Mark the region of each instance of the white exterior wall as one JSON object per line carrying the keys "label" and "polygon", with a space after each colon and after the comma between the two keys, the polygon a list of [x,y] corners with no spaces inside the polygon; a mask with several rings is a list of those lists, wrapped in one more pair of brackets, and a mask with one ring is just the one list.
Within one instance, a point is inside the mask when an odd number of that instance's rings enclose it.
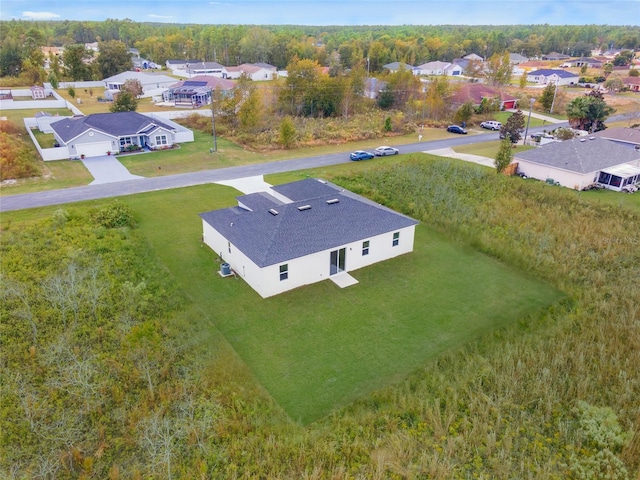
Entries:
{"label": "white exterior wall", "polygon": [[[77,150],[77,145],[110,141],[111,145],[111,151],[115,152],[119,152],[119,142],[112,137],[96,131],[87,131],[78,137],[72,140],[66,145],[68,150],[68,158],[75,158],[79,157]],[[54,134],[59,144],[63,146],[66,144],[58,136]],[[106,149],[104,153],[106,156]]]}
{"label": "white exterior wall", "polygon": [[[393,232],[362,240],[277,264],[260,268],[232,244],[229,252],[228,240],[203,220],[203,242],[214,250],[226,263],[256,291],[264,298],[279,294],[292,289],[324,280],[330,278],[330,252],[342,248],[346,248],[346,256],[345,271],[351,271],[413,251],[415,226],[411,226],[400,230],[399,246],[392,247]],[[288,276],[286,280],[280,281],[280,264],[288,264]],[[362,243],[368,239],[370,243],[368,255],[362,256]]]}
{"label": "white exterior wall", "polygon": [[529,162],[516,158],[513,160],[518,163],[518,171],[523,173],[529,177],[544,181],[550,178],[559,183],[565,187],[575,189],[581,189],[594,182],[597,172],[593,172],[585,174],[581,174],[544,165]]}

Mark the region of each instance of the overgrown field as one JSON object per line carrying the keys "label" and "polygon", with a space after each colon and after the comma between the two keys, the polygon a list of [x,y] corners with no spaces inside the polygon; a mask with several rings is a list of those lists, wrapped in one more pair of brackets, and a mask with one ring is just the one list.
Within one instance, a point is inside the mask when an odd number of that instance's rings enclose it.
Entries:
{"label": "overgrown field", "polygon": [[[199,277],[186,287],[176,280],[175,268],[197,268],[159,251],[153,229],[166,228],[145,212],[143,196],[60,210],[44,221],[20,223],[20,214],[4,214],[1,250],[3,282],[1,307],[2,374],[0,474],[3,478],[329,478],[333,479],[408,478],[576,478],[636,478],[640,459],[640,286],[640,216],[635,209],[591,202],[589,196],[531,181],[504,177],[467,163],[416,156],[390,168],[371,164],[372,169],[331,180],[420,220],[459,244],[479,250],[568,294],[570,301],[485,335],[481,340],[449,351],[415,369],[411,374],[305,427],[291,421],[263,389],[216,328],[216,312],[202,311],[192,300]],[[224,206],[234,197],[220,198],[207,186],[196,188],[191,208]],[[145,205],[156,216],[162,215],[161,203],[178,201],[183,194],[177,189]],[[191,249],[190,240],[181,237],[179,220],[169,235],[180,248]],[[204,249],[190,260],[197,263],[210,256]]]}

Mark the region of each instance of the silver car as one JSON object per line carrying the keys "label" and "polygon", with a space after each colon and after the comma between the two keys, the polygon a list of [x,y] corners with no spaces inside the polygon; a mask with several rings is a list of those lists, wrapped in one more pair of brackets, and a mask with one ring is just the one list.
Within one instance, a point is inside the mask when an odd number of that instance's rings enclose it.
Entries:
{"label": "silver car", "polygon": [[399,152],[397,148],[386,146],[380,146],[374,150],[374,155],[378,156],[397,155]]}

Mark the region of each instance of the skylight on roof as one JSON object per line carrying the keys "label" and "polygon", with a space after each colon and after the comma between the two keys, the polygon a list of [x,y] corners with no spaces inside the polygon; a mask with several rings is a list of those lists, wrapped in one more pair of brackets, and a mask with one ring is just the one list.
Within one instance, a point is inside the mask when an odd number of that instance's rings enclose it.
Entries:
{"label": "skylight on roof", "polygon": [[302,205],[297,207],[299,211],[302,211],[311,209],[311,205],[307,205]]}
{"label": "skylight on roof", "polygon": [[326,201],[326,203],[330,205],[334,204],[339,203],[339,199],[338,198],[334,198]]}
{"label": "skylight on roof", "polygon": [[274,216],[278,215],[279,213],[278,211],[272,208],[273,209],[269,209],[269,213],[273,215]]}

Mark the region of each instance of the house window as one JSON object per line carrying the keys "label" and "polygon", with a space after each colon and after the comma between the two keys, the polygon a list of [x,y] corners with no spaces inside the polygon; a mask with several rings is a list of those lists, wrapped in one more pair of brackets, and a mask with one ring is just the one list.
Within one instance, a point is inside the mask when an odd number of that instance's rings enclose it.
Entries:
{"label": "house window", "polygon": [[280,281],[284,281],[284,280],[288,279],[288,264],[282,264],[284,265],[280,265],[279,270]]}
{"label": "house window", "polygon": [[162,136],[157,136],[155,137],[156,145],[166,145],[168,144],[167,137],[166,135],[160,135]]}
{"label": "house window", "polygon": [[364,241],[362,245],[362,255],[364,256],[369,254],[369,251],[370,241]]}
{"label": "house window", "polygon": [[124,137],[120,138],[120,146],[122,147],[126,147],[124,146],[128,145],[132,144],[132,140],[131,137]]}
{"label": "house window", "polygon": [[393,232],[393,237],[392,246],[395,247],[399,245],[399,232],[395,232],[394,234]]}

